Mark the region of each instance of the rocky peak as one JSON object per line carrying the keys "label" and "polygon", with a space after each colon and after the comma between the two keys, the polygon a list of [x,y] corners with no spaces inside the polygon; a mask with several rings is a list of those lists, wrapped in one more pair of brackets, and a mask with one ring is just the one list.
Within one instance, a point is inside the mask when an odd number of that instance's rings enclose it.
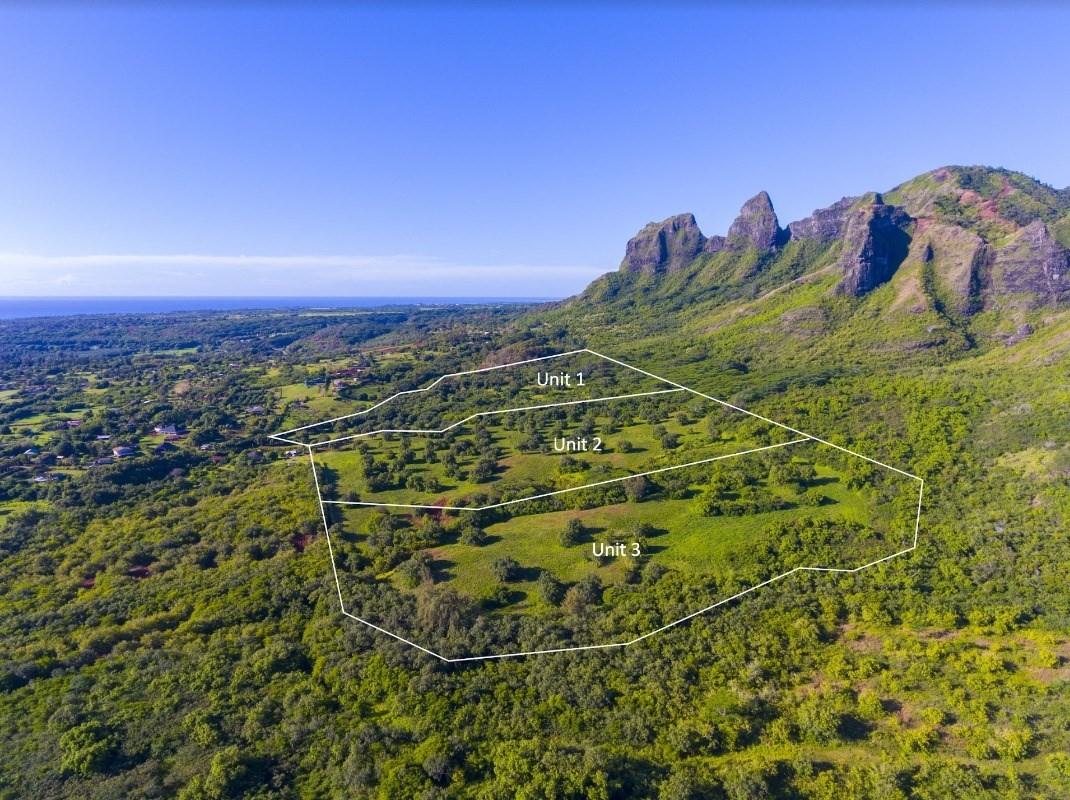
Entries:
{"label": "rocky peak", "polygon": [[676,272],[688,266],[702,250],[706,241],[692,214],[686,213],[671,217],[659,223],[648,223],[627,243],[625,256],[619,268],[623,272],[651,275]]}
{"label": "rocky peak", "polygon": [[788,225],[789,234],[791,239],[812,239],[824,244],[828,243],[838,238],[842,235],[848,214],[851,208],[859,199],[858,197],[845,197],[826,208],[816,210],[808,217]]}
{"label": "rocky peak", "polygon": [[907,254],[911,239],[907,229],[913,220],[902,208],[885,204],[880,194],[874,194],[871,201],[858,206],[848,213],[844,222],[842,238],[843,246],[839,264],[845,275],[838,287],[839,292],[859,297],[891,279]]}
{"label": "rocky peak", "polygon": [[745,248],[752,247],[763,251],[772,249],[783,243],[785,232],[781,229],[770,198],[767,192],[761,191],[743,205],[739,214],[730,227],[726,238],[728,246]]}

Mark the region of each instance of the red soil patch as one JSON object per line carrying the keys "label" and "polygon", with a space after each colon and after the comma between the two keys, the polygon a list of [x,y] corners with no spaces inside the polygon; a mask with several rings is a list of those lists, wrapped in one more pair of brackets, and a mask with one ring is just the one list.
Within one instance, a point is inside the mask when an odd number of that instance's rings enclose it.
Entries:
{"label": "red soil patch", "polygon": [[309,545],[314,537],[310,534],[296,534],[291,538],[291,542],[295,549],[299,553],[303,553],[308,545]]}
{"label": "red soil patch", "polygon": [[92,589],[95,585],[95,577],[90,577],[83,580],[80,584],[82,588],[87,589]]}
{"label": "red soil patch", "polygon": [[998,210],[998,205],[996,199],[984,199],[976,192],[972,190],[964,190],[959,196],[960,202],[977,207],[983,219],[996,219],[1000,217]]}

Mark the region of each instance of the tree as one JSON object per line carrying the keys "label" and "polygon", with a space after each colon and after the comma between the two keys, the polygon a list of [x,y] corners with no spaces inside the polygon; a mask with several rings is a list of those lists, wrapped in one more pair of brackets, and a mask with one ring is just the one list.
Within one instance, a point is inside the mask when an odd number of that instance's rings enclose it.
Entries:
{"label": "tree", "polygon": [[565,591],[563,584],[550,572],[543,570],[540,574],[537,584],[540,595],[545,602],[552,605],[556,605],[560,603],[564,597]]}
{"label": "tree", "polygon": [[774,484],[788,488],[798,494],[803,492],[812,481],[816,480],[816,471],[812,464],[789,461],[773,464],[769,472],[769,480]]}
{"label": "tree", "polygon": [[846,484],[849,489],[861,489],[871,486],[876,482],[878,475],[877,469],[869,463],[857,458],[853,458],[848,460],[845,472],[847,477]]}
{"label": "tree", "polygon": [[634,476],[623,481],[623,488],[629,501],[635,503],[640,501],[645,497],[649,487],[649,483],[645,477],[641,476]]}
{"label": "tree", "polygon": [[433,441],[429,440],[425,446],[423,454],[423,460],[429,464],[434,463],[438,461],[437,452]]}
{"label": "tree", "polygon": [[677,448],[680,442],[678,434],[666,431],[664,434],[659,437],[659,443],[664,450],[673,450]]}
{"label": "tree", "polygon": [[461,543],[469,546],[480,546],[486,543],[488,537],[485,531],[481,528],[475,525],[470,525],[462,528],[459,540]]}
{"label": "tree", "polygon": [[411,588],[433,581],[433,559],[428,553],[420,552],[414,554],[397,568],[404,582]]}
{"label": "tree", "polygon": [[561,604],[561,608],[570,615],[577,616],[583,613],[586,609],[588,604],[585,599],[584,593],[575,585],[568,589],[565,593]]}
{"label": "tree", "polygon": [[446,453],[442,461],[444,468],[444,472],[446,476],[455,479],[460,477],[460,468],[457,454],[454,448],[451,447]]}
{"label": "tree", "polygon": [[106,771],[119,752],[119,742],[111,730],[97,721],[92,720],[67,730],[61,737],[59,742],[62,753],[61,765],[65,771],[77,774],[83,777]]}
{"label": "tree", "polygon": [[508,582],[516,580],[519,576],[520,568],[520,564],[514,559],[510,557],[502,557],[497,559],[492,563],[491,568],[494,575],[500,582]]}
{"label": "tree", "polygon": [[471,602],[449,587],[435,587],[427,586],[417,593],[417,620],[425,630],[442,635],[452,635],[464,629],[471,611]]}
{"label": "tree", "polygon": [[583,613],[588,607],[601,603],[602,593],[602,585],[597,576],[590,575],[568,589],[562,602],[562,607],[568,614],[577,615]]}
{"label": "tree", "polygon": [[245,762],[237,746],[231,745],[217,752],[213,757],[206,775],[194,779],[179,795],[180,800],[222,800],[244,796],[247,790],[255,784],[254,775]]}
{"label": "tree", "polygon": [[570,518],[559,536],[560,544],[565,547],[573,546],[579,543],[582,539],[584,532],[584,528],[579,518]]}
{"label": "tree", "polygon": [[474,482],[481,483],[488,481],[494,474],[497,465],[494,459],[487,457],[483,457],[476,463],[472,469],[470,477]]}

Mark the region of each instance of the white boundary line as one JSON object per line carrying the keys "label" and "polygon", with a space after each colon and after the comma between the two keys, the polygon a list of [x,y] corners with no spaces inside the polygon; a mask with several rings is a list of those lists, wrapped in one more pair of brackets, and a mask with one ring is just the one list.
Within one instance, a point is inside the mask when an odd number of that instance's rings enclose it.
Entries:
{"label": "white boundary line", "polygon": [[342,614],[414,647],[424,652],[441,659],[440,655],[416,643],[402,637],[361,618],[354,615],[345,609],[344,602],[335,560],[329,525],[318,479],[317,467],[313,457],[312,448],[306,445],[308,452],[313,472],[316,491],[327,541],[333,576],[335,581],[340,608]]}
{"label": "white boundary line", "polygon": [[[681,392],[686,390],[680,388],[673,388],[647,392],[551,403],[497,410],[478,412],[471,415],[442,429],[384,429],[354,434],[334,439],[306,444],[310,447],[320,447],[360,438],[384,434],[420,434],[424,435],[445,433],[474,419],[486,416],[500,415],[519,412],[618,400]],[[275,435],[271,438],[281,438]]]}
{"label": "white boundary line", "polygon": [[[362,411],[274,434],[270,438],[302,446],[307,449],[313,472],[316,492],[326,535],[332,570],[342,614],[447,663],[456,663],[504,659],[554,653],[622,648],[674,627],[796,573],[811,572],[853,574],[912,552],[918,547],[925,482],[921,477],[897,468],[789,426],[587,348],[490,367],[444,375],[422,389],[399,392]],[[882,467],[919,482],[919,492],[912,546],[854,568],[812,567],[795,567],[646,633],[622,642],[554,648],[499,654],[449,658],[361,618],[346,610],[336,566],[326,510],[326,504],[374,506],[398,506],[403,504],[361,503],[323,500],[313,453],[314,445],[287,439],[283,435],[367,413],[400,396],[427,391],[446,378],[484,372],[577,354],[587,353],[637,372],[716,403],[799,435],[804,438],[784,443],[611,480],[484,507],[491,508],[609,483],[655,473],[794,444],[807,440],[815,441]],[[452,509],[444,506],[401,506],[415,508]],[[482,411],[472,417],[494,413]],[[460,507],[456,510],[480,510]]]}
{"label": "white boundary line", "polygon": [[559,358],[586,352],[598,356],[598,354],[583,348],[566,352],[488,367],[442,375],[426,386],[421,388],[398,392],[386,398],[363,410],[280,432],[279,436],[328,424],[366,414],[388,403],[401,396],[429,391],[443,381],[449,378],[492,371],[520,365]]}
{"label": "white boundary line", "polygon": [[438,505],[428,505],[376,502],[344,501],[326,500],[321,502],[326,504],[355,506],[392,507],[418,509],[469,511],[482,511],[530,501],[624,481],[633,478],[646,476],[671,471],[768,450],[789,446],[811,440],[804,437],[789,441],[708,458],[682,464],[652,470],[544,493],[528,497],[505,501],[480,507],[462,507]]}
{"label": "white boundary line", "polygon": [[592,350],[586,352],[677,387],[731,409],[761,420],[768,423],[842,451],[903,475],[916,480],[921,481],[920,477],[894,467],[815,436],[796,429],[784,424],[747,410],[712,396],[700,392],[685,386]]}

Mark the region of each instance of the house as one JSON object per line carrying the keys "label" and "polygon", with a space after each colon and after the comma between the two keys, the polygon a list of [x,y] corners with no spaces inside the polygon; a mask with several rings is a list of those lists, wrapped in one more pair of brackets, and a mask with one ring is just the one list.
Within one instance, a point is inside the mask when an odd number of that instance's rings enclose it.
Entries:
{"label": "house", "polygon": [[66,420],[65,424],[68,429],[74,429],[79,427],[83,424],[83,420],[78,418],[74,418]]}
{"label": "house", "polygon": [[360,376],[365,371],[362,367],[351,366],[346,368],[332,372],[331,375],[336,378],[355,378]]}
{"label": "house", "polygon": [[136,450],[134,447],[126,446],[117,446],[112,449],[113,455],[117,458],[129,457],[136,454]]}
{"label": "house", "polygon": [[285,451],[285,458],[293,458],[299,455],[299,451],[295,449]]}
{"label": "house", "polygon": [[35,456],[39,455],[39,449],[32,447],[24,451],[23,455],[30,456]]}
{"label": "house", "polygon": [[264,407],[260,405],[254,405],[246,408],[245,410],[247,413],[260,415],[265,413]]}
{"label": "house", "polygon": [[114,459],[110,457],[100,457],[93,460],[92,466],[100,466],[112,464],[114,463]]}
{"label": "house", "polygon": [[36,475],[32,479],[34,483],[42,483],[54,481],[56,478],[55,474],[49,473],[42,474]]}
{"label": "house", "polygon": [[100,441],[108,441],[111,439],[111,435],[107,434],[99,434],[95,436],[95,440]]}
{"label": "house", "polygon": [[168,424],[164,425],[156,425],[153,430],[155,434],[167,436],[178,436],[178,428],[173,424]]}

